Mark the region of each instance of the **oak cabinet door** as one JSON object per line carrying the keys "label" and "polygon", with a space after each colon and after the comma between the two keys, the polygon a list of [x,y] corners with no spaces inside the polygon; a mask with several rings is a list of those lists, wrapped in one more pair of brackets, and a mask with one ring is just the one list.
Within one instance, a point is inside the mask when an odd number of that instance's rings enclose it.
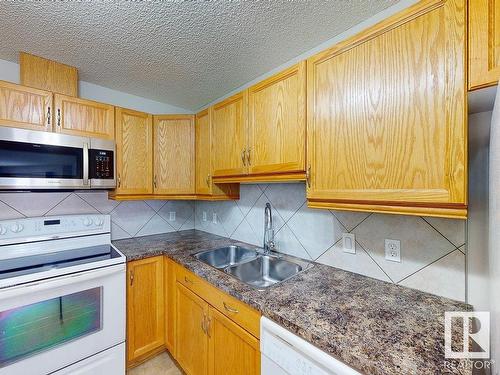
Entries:
{"label": "oak cabinet door", "polygon": [[195,194],[195,136],[194,119],[192,115],[163,115],[154,117],[154,174],[153,181],[155,194]]}
{"label": "oak cabinet door", "polygon": [[377,25],[373,29],[313,57],[308,60],[308,161],[311,171],[307,195],[311,207],[335,208],[446,216],[466,217],[467,160],[466,155],[466,91],[464,59],[465,49],[465,4],[463,0],[418,2],[404,12]]}
{"label": "oak cabinet door", "polygon": [[496,85],[500,79],[500,0],[468,0],[469,20],[469,89],[475,89],[487,86]]}
{"label": "oak cabinet door", "polygon": [[249,137],[248,156],[249,174],[260,174],[298,172],[305,172],[306,126],[306,65],[304,61],[248,89],[249,125]]}
{"label": "oak cabinet door", "polygon": [[116,108],[116,128],[117,188],[116,190],[117,194],[151,194],[153,190],[152,172],[153,168],[153,139],[152,116],[146,113],[120,108]]}
{"label": "oak cabinet door", "polygon": [[56,118],[55,127],[56,132],[67,134],[82,136],[96,137],[108,139],[114,139],[115,128],[114,119],[114,106],[106,104],[59,94],[54,94],[56,111],[55,118]]}
{"label": "oak cabinet door", "polygon": [[236,375],[256,375],[260,374],[260,347],[259,340],[257,339],[214,308],[210,307],[209,316],[209,332],[210,336],[209,349],[209,375],[225,375],[229,374]]}
{"label": "oak cabinet door", "polygon": [[247,96],[246,91],[235,95],[212,107],[212,112],[213,172],[213,176],[230,176],[247,174],[248,170],[247,165],[247,156],[246,152],[247,146]]}
{"label": "oak cabinet door", "polygon": [[44,131],[51,131],[53,120],[53,96],[51,92],[41,90],[23,86],[3,81],[0,81],[0,126],[4,126]]}
{"label": "oak cabinet door", "polygon": [[127,295],[127,342],[128,362],[130,363],[139,358],[144,357],[159,348],[164,347],[164,309],[165,305],[164,298],[163,257],[160,256],[131,262],[127,265],[128,270]]}
{"label": "oak cabinet door", "polygon": [[176,359],[184,370],[189,375],[206,375],[208,370],[208,337],[206,333],[206,325],[208,313],[208,304],[202,299],[179,283],[177,282],[176,289],[176,293],[175,342]]}
{"label": "oak cabinet door", "polygon": [[196,114],[195,125],[195,144],[196,166],[196,194],[210,195],[212,193],[211,170],[211,159],[212,155],[211,148],[210,110],[206,110]]}

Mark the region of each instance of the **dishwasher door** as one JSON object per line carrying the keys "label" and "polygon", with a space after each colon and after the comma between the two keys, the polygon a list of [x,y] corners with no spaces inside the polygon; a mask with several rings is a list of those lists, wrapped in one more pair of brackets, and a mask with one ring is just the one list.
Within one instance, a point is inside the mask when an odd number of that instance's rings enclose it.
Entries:
{"label": "dishwasher door", "polygon": [[261,354],[261,375],[361,375],[360,373],[297,336],[267,318],[261,317],[261,336],[260,340]]}

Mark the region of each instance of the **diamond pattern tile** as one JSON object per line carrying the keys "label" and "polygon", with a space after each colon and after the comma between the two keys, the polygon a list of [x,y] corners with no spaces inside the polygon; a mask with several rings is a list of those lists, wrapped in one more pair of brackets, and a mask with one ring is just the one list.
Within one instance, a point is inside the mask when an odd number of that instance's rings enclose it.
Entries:
{"label": "diamond pattern tile", "polygon": [[0,202],[0,220],[7,220],[20,218],[24,217],[21,213],[12,208],[6,204],[2,202]]}
{"label": "diamond pattern tile", "polygon": [[[180,229],[185,222],[193,217],[194,213],[194,203],[187,201],[168,201],[158,212],[159,215],[173,227],[176,231]],[[170,221],[170,212],[175,212],[175,221]]]}
{"label": "diamond pattern tile", "polygon": [[111,216],[112,221],[119,225],[124,230],[132,236],[135,236],[144,225],[152,218],[155,213],[154,210],[142,201],[123,201],[112,211]]}
{"label": "diamond pattern tile", "polygon": [[86,202],[76,194],[71,194],[65,198],[52,209],[46,213],[46,216],[60,215],[79,214],[92,214],[99,213],[95,208]]}
{"label": "diamond pattern tile", "polygon": [[[420,273],[429,273],[434,269],[433,264],[438,262],[459,246],[458,253],[465,254],[465,226],[463,221],[455,220],[385,215],[359,212],[317,210],[307,209],[305,183],[295,184],[261,184],[241,185],[240,200],[235,203],[241,214],[234,210],[234,202],[196,202],[195,228],[261,246],[263,238],[264,204],[269,201],[273,208],[276,241],[279,251],[303,258],[316,260],[321,263],[386,281],[407,284],[418,278]],[[451,296],[463,300],[461,292],[449,293],[455,288],[452,284],[458,282],[465,288],[465,270],[458,271],[459,278],[435,278],[431,273],[428,283],[433,288],[422,285],[421,289],[415,281],[414,287],[440,295]],[[395,263],[384,260],[384,238],[400,239],[402,248],[402,263]],[[354,255],[342,252],[340,240],[342,232],[354,232],[357,240],[357,253]],[[451,261],[442,261],[443,267],[453,274],[455,267]],[[214,211],[219,217],[219,223],[213,224],[211,220]],[[202,221],[202,211],[207,212],[207,221]]]}
{"label": "diamond pattern tile", "polygon": [[79,197],[103,214],[109,214],[112,210],[118,206],[119,202],[117,201],[108,199],[108,195],[107,191],[91,191],[89,192],[79,192],[77,193]]}
{"label": "diamond pattern tile", "polygon": [[70,195],[70,193],[55,193],[53,192],[37,193],[20,192],[22,193],[12,192],[14,193],[4,193],[0,194],[0,201],[1,201],[7,204],[11,207],[13,207],[24,216],[29,217],[44,216],[45,214]]}
{"label": "diamond pattern tile", "polygon": [[[397,282],[428,265],[453,250],[454,246],[429,225],[426,221],[419,217],[394,215],[373,214],[359,225],[354,231],[357,240],[389,276],[393,280]],[[385,239],[401,240],[401,263],[393,262],[385,260]]]}
{"label": "diamond pattern tile", "polygon": [[160,216],[157,213],[137,232],[136,236],[142,236],[158,234],[163,233],[173,232],[176,230]]}

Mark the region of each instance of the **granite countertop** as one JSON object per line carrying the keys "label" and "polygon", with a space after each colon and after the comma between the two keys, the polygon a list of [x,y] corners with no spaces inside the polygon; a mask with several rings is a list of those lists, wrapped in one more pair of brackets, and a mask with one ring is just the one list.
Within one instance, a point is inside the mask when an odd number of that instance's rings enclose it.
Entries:
{"label": "granite countertop", "polygon": [[113,241],[114,245],[131,261],[158,255],[165,255],[229,294],[255,308],[267,317],[361,372],[368,374],[470,374],[469,370],[461,366],[463,362],[444,359],[444,311],[469,311],[470,306],[459,302],[319,264],[278,285],[262,291],[250,287],[236,279],[195,259],[191,255],[199,251],[211,249],[230,244],[243,244],[237,241],[196,230],[178,232]]}

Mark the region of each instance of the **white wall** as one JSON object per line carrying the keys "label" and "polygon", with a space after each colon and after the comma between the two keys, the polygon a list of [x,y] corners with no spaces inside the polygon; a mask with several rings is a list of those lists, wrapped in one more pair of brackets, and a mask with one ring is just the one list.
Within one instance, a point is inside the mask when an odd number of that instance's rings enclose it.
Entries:
{"label": "white wall", "polygon": [[[155,114],[183,114],[192,112],[186,109],[155,101],[145,98],[122,92],[80,80],[79,85],[79,97],[86,99],[93,100],[114,105]],[[0,80],[8,81],[15,83],[19,83],[19,64],[0,59]]]}

